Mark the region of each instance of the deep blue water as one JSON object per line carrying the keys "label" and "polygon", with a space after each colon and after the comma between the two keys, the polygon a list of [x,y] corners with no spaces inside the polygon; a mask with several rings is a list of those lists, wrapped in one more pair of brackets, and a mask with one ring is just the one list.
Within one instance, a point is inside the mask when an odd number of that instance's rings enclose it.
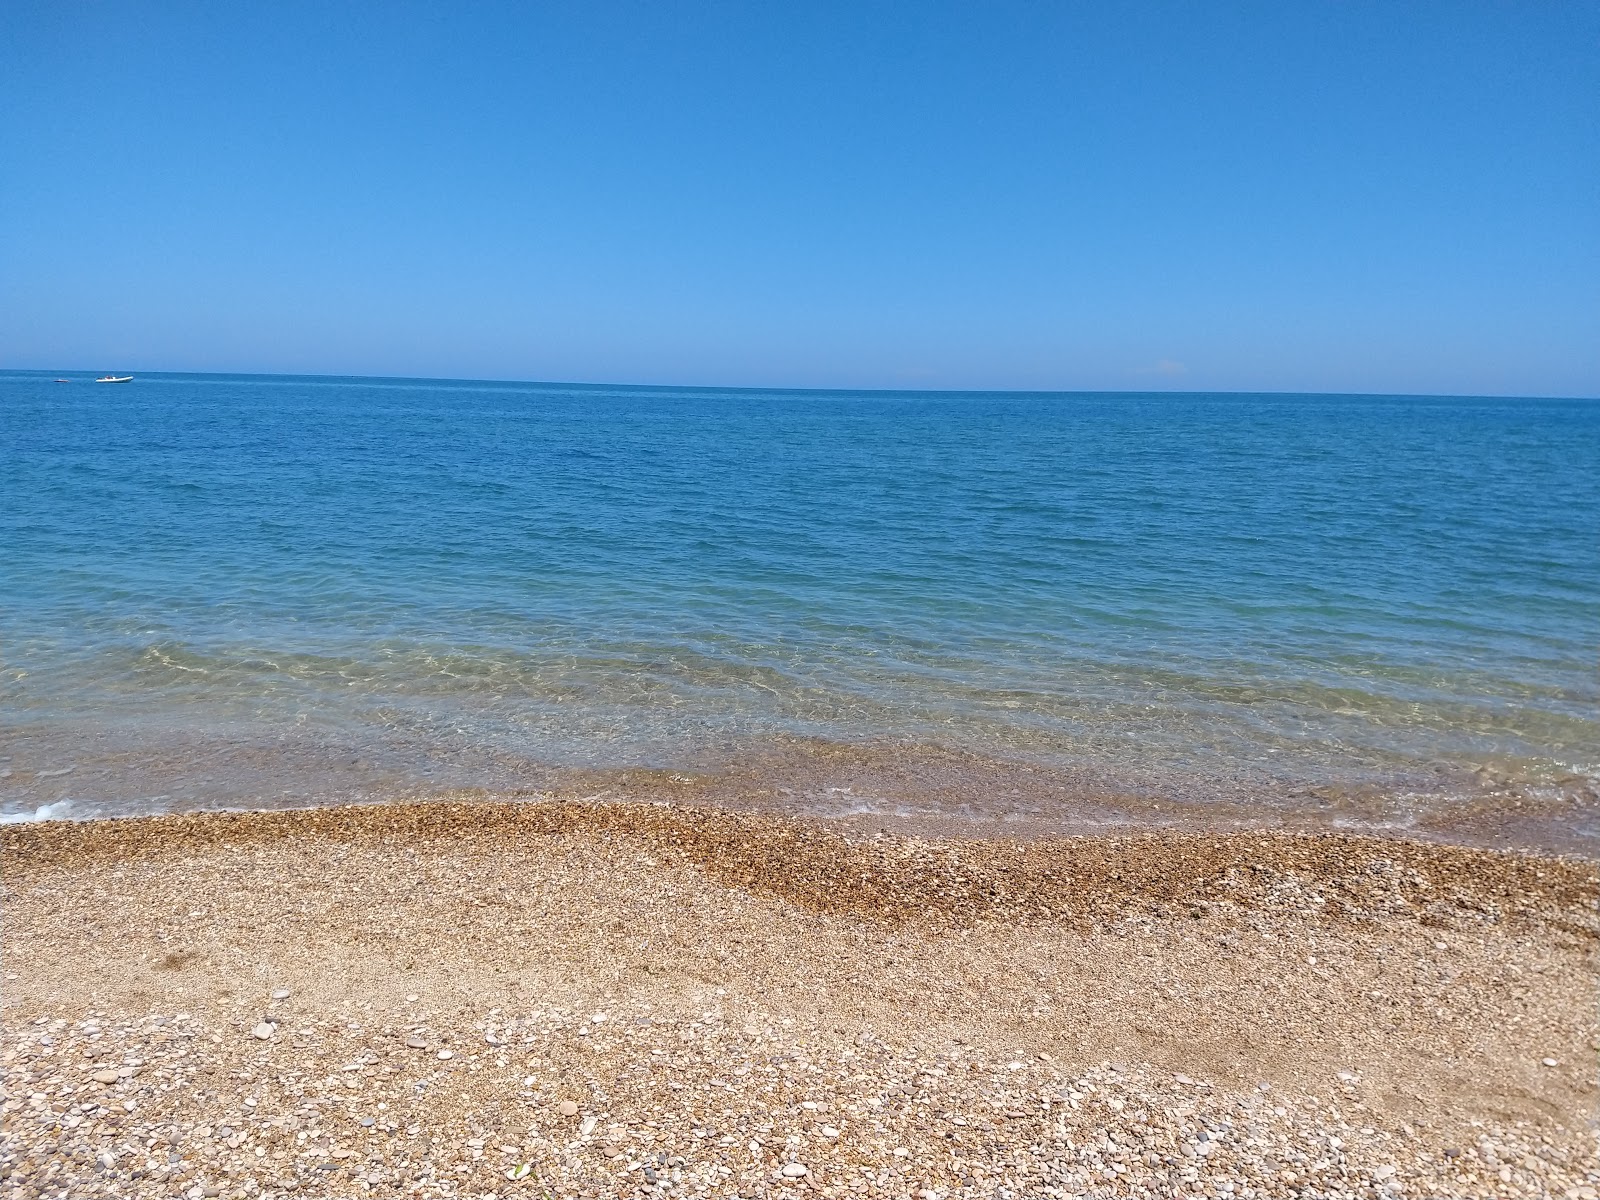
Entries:
{"label": "deep blue water", "polygon": [[544,765],[702,767],[787,746],[865,743],[904,758],[929,745],[1093,781],[1103,792],[1277,806],[1338,792],[1381,798],[1386,820],[1410,806],[1527,807],[1592,832],[1600,777],[1600,403],[1564,400],[1226,395],[952,394],[724,391],[273,377],[142,376],[123,386],[0,372],[0,546],[3,550],[0,813],[64,801],[83,814],[330,795],[396,787],[515,786]]}

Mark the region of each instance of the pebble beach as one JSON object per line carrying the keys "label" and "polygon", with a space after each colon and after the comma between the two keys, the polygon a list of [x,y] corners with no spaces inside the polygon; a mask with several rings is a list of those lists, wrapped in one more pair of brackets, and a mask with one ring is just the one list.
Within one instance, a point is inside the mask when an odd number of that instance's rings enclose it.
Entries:
{"label": "pebble beach", "polygon": [[3,1130],[0,1197],[217,1197],[1177,1197],[1596,1196],[1597,878],[1593,863],[1337,834],[1133,833],[1024,841],[936,839],[708,808],[552,801],[443,803],[15,825],[3,829]]}

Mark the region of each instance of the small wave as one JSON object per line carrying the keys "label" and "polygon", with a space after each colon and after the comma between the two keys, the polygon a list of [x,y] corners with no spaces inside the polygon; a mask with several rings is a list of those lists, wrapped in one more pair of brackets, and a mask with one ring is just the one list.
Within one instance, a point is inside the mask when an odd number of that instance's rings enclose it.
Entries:
{"label": "small wave", "polygon": [[39,806],[35,810],[7,813],[0,813],[0,825],[20,824],[53,820],[68,820],[73,819],[69,812],[73,803],[69,800],[61,800]]}

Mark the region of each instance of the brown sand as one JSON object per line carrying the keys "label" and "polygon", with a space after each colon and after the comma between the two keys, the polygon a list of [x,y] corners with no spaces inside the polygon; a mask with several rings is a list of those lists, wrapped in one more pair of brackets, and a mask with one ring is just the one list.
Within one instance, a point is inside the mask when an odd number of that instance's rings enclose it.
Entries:
{"label": "brown sand", "polygon": [[1361,837],[1172,833],[1009,843],[847,838],[823,824],[654,804],[417,805],[8,827],[3,833],[5,1122],[0,1196],[75,1195],[1056,1195],[1596,1195],[1597,877],[1593,864]]}

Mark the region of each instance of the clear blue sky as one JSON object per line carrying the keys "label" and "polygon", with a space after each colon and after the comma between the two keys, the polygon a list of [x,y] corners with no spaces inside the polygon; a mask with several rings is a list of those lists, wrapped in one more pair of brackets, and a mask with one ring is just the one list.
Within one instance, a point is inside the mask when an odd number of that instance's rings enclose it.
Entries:
{"label": "clear blue sky", "polygon": [[619,382],[881,387],[1148,388],[1600,394],[1600,5],[1589,3],[930,3],[266,3],[9,3],[0,6],[0,367],[358,373]]}

